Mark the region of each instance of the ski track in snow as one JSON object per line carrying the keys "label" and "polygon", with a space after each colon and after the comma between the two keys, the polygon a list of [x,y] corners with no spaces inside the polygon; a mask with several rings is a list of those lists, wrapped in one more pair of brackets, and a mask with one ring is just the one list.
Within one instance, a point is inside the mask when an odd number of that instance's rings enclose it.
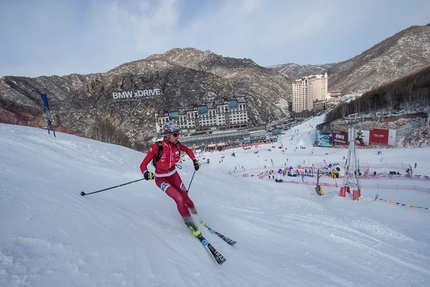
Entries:
{"label": "ski track in snow", "polygon": [[[0,124],[2,154],[0,160],[0,205],[2,231],[0,235],[0,286],[234,286],[424,286],[430,281],[430,211],[402,207],[373,199],[377,192],[381,198],[430,207],[430,194],[415,190],[363,188],[359,202],[339,197],[339,187],[324,187],[325,196],[316,196],[313,185],[281,183],[241,175],[247,172],[258,173],[264,171],[264,164],[270,170],[286,164],[295,166],[304,162],[340,162],[347,151],[311,147],[312,136],[305,133],[312,130],[305,122],[300,129],[301,133],[291,141],[292,131],[282,138],[282,144],[289,149],[283,153],[274,145],[263,145],[258,151],[235,149],[236,157],[230,156],[230,151],[204,154],[212,163],[206,164],[196,173],[189,192],[203,218],[209,226],[238,242],[234,247],[228,245],[202,227],[203,234],[228,260],[219,267],[197,239],[192,237],[178,214],[174,202],[159,190],[153,182],[139,182],[92,195],[80,196],[81,191],[88,192],[142,178],[138,167],[145,154],[121,147],[58,133],[55,139],[42,130]],[[429,153],[427,149],[383,149],[383,158],[388,162],[418,162],[417,172],[430,175],[430,165],[421,155]],[[430,186],[428,181],[383,180],[362,180],[363,185],[377,183],[400,186]],[[191,162],[186,158],[180,173],[187,188],[193,174]],[[380,162],[374,151],[358,150],[363,162]],[[292,150],[301,144],[307,149]],[[334,182],[329,178],[321,178],[323,182]]]}

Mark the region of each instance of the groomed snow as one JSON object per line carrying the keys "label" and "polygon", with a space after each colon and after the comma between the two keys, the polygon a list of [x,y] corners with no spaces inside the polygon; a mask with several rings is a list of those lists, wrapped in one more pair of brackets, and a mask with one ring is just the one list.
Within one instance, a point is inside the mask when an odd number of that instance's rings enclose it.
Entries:
{"label": "groomed snow", "polygon": [[[427,286],[430,281],[430,180],[394,178],[362,179],[362,198],[354,202],[349,194],[344,198],[338,195],[342,179],[321,178],[322,182],[337,186],[323,186],[325,196],[317,196],[314,190],[316,178],[302,177],[281,177],[288,182],[278,183],[266,178],[260,180],[257,175],[272,168],[276,171],[285,164],[294,166],[338,162],[342,164],[346,149],[313,148],[314,127],[322,118],[314,118],[289,131],[282,137],[283,151],[277,147],[280,143],[262,145],[250,150],[237,149],[223,152],[206,153],[201,156],[202,168],[196,172],[189,191],[201,217],[213,228],[239,242],[233,248],[202,228],[204,235],[228,260],[219,267],[203,247],[188,231],[178,213],[174,202],[151,182],[142,181],[82,197],[81,190],[87,193],[143,178],[138,167],[145,154],[130,149],[61,133],[55,138],[42,129],[0,124],[0,225],[0,286],[56,286],[286,286]],[[360,162],[366,163],[382,174],[404,164],[416,165],[414,175],[430,175],[429,148],[381,149],[382,156],[374,149],[356,151]],[[193,174],[192,162],[187,158],[179,171],[187,187]],[[376,193],[382,199],[375,201]]]}

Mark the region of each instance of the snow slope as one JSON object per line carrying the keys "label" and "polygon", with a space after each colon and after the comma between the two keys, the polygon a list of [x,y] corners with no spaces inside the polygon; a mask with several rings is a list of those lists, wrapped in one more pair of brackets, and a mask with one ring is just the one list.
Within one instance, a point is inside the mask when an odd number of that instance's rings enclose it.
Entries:
{"label": "snow slope", "polygon": [[[200,159],[202,163],[209,159],[195,175],[189,191],[201,217],[212,227],[239,242],[233,248],[202,228],[204,235],[228,260],[219,267],[201,245],[188,231],[178,213],[174,202],[151,182],[141,181],[84,197],[80,196],[80,191],[91,192],[142,178],[138,167],[145,154],[130,149],[61,133],[54,138],[41,129],[0,124],[0,227],[0,286],[274,286],[426,286],[430,280],[430,209],[430,181],[399,178],[362,179],[362,197],[357,201],[339,196],[339,187],[323,185],[325,196],[317,196],[314,191],[314,178],[285,178],[284,184],[254,176],[271,168],[276,169],[285,165],[316,164],[342,161],[346,149],[312,148],[313,128],[322,118],[315,118],[286,133],[281,140],[284,150],[270,144],[249,150],[235,149],[235,157],[228,151],[203,154]],[[401,164],[416,164],[415,174],[430,175],[429,148],[415,149],[385,149],[379,157],[374,150],[357,150],[360,162],[367,162],[381,173]],[[185,159],[179,172],[188,187],[193,173],[191,160]],[[342,184],[342,180],[322,177],[321,182]],[[420,206],[424,208],[412,208],[395,203]],[[376,193],[384,200],[374,200]]]}

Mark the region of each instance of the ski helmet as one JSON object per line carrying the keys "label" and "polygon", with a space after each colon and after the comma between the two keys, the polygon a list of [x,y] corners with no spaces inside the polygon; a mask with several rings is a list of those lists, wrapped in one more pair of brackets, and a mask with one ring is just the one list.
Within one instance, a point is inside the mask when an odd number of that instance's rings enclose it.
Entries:
{"label": "ski helmet", "polygon": [[169,134],[180,131],[180,129],[179,127],[175,125],[170,122],[166,122],[163,126],[162,130],[162,134],[166,135]]}

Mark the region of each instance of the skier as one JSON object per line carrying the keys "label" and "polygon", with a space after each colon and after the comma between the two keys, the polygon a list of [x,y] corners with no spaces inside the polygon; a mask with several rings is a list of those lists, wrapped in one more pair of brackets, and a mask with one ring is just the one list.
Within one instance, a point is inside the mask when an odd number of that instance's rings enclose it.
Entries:
{"label": "skier", "polygon": [[[157,186],[170,197],[175,201],[178,210],[183,219],[185,224],[191,231],[194,236],[199,236],[201,232],[191,216],[190,210],[192,214],[197,214],[193,201],[189,198],[187,190],[175,167],[176,163],[180,161],[181,151],[185,152],[193,162],[195,172],[200,168],[200,164],[191,149],[181,143],[178,139],[180,135],[180,128],[168,122],[163,125],[162,132],[164,136],[163,141],[154,143],[149,149],[147,154],[140,165],[140,169],[143,174],[145,180],[150,180],[154,179]],[[155,174],[147,170],[147,166],[152,160],[155,167]]]}

